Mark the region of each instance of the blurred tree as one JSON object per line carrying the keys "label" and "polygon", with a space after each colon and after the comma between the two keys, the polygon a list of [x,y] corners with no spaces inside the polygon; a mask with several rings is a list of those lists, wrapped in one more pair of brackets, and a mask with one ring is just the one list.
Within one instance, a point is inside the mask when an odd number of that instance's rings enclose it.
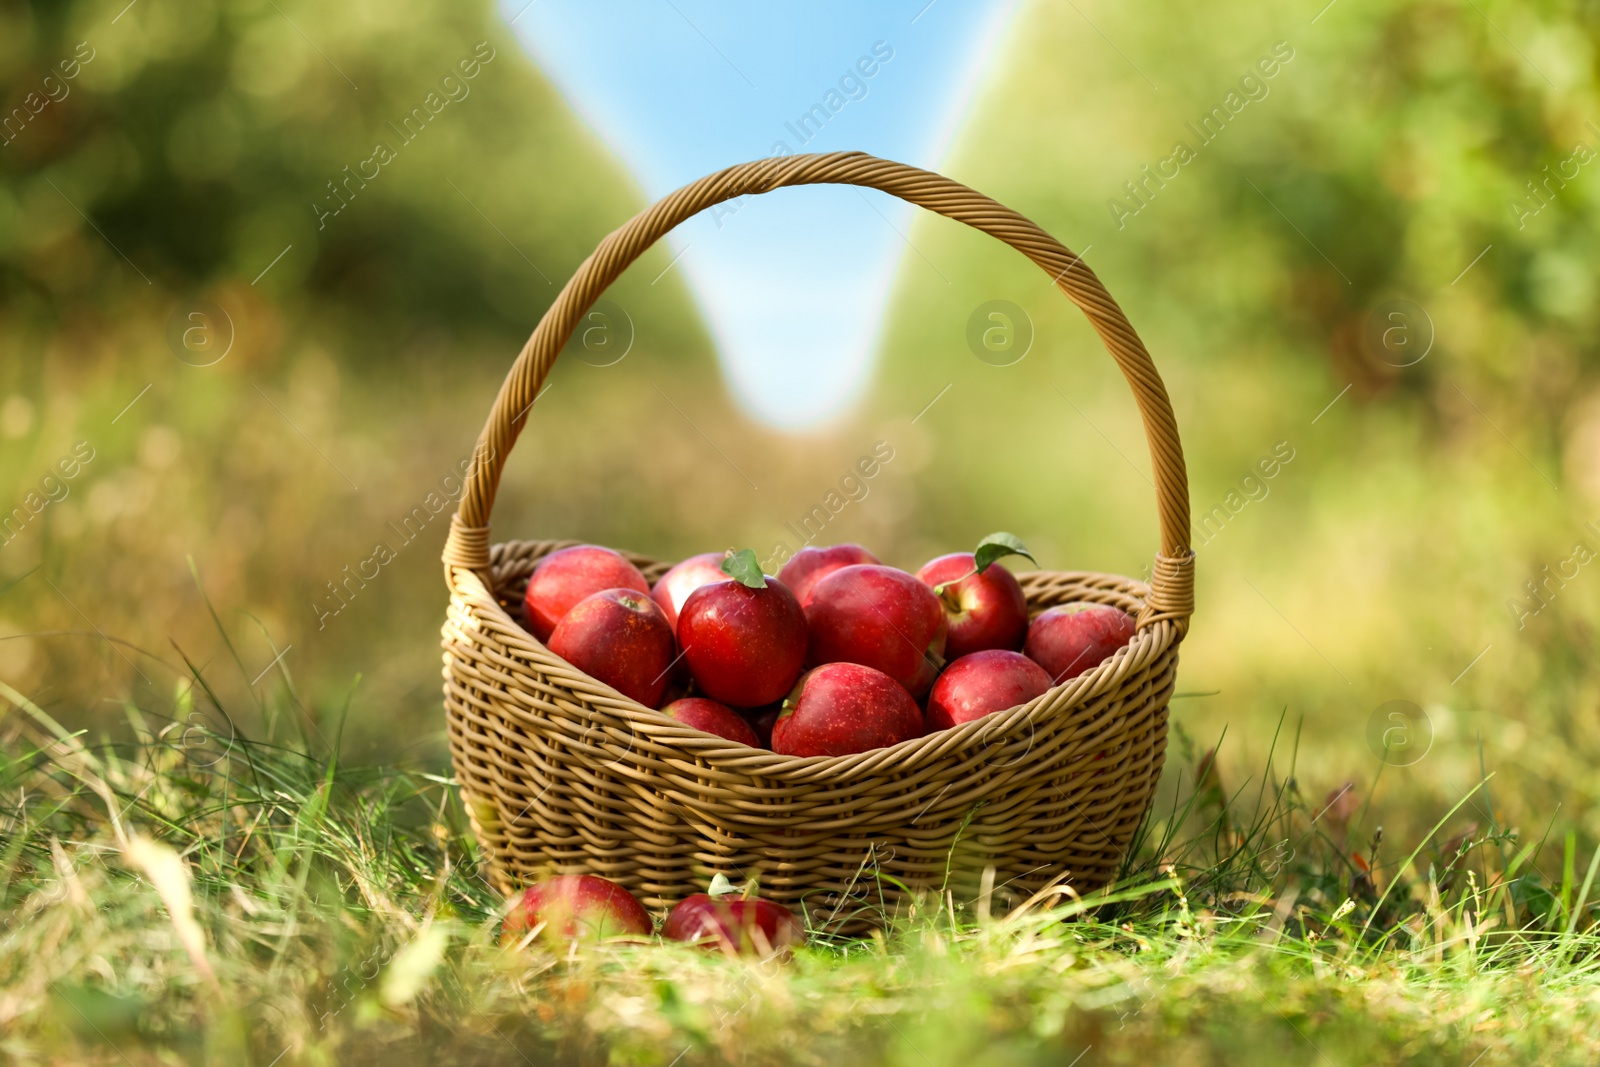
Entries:
{"label": "blurred tree", "polygon": [[[69,2],[8,5],[0,15],[0,75],[8,123],[0,151],[0,273],[9,309],[54,322],[154,291],[184,294],[229,279],[260,286],[295,317],[335,327],[345,357],[390,360],[419,329],[522,337],[596,239],[638,207],[638,193],[528,62],[487,0],[337,8],[268,0],[196,1],[179,5]],[[682,323],[679,296],[653,298]]]}

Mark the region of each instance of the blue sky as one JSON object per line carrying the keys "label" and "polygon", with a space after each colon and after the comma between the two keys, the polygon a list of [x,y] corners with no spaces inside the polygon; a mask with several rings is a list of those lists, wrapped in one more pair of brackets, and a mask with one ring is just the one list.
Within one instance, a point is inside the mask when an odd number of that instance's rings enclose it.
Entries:
{"label": "blue sky", "polygon": [[[504,0],[501,9],[521,41],[579,115],[617,155],[652,199],[727,165],[774,154],[780,144],[805,152],[857,149],[937,170],[1014,12],[1015,0],[882,2],[731,3],[708,0]],[[883,313],[896,270],[907,256],[913,208],[877,192],[821,187],[781,191],[748,200],[734,212],[704,213],[677,230],[672,250],[711,331],[731,390],[746,411],[775,427],[799,431],[818,425],[845,410],[869,382]],[[798,120],[820,103],[829,117],[802,129]]]}

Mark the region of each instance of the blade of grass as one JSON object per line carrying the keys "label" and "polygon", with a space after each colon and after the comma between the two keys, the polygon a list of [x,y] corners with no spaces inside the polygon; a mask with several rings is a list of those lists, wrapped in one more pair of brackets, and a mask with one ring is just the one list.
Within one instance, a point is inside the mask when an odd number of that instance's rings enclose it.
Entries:
{"label": "blade of grass", "polygon": [[1593,885],[1597,870],[1600,869],[1600,848],[1597,848],[1594,852],[1574,906],[1570,914],[1564,937],[1568,942],[1572,939],[1583,911],[1588,901],[1588,897]]}
{"label": "blade of grass", "polygon": [[1397,867],[1394,875],[1370,911],[1360,933],[1359,940],[1364,940],[1370,929],[1372,921],[1378,914],[1393,888],[1399,882],[1403,872],[1409,868],[1426,844],[1485,783],[1487,779],[1479,782],[1458,801],[1433,827],[1416,846],[1404,862]]}

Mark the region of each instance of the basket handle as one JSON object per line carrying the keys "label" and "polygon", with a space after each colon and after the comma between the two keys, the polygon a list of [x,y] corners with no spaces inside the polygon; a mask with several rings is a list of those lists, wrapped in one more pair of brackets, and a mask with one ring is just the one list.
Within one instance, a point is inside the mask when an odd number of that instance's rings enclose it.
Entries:
{"label": "basket handle", "polygon": [[453,585],[452,569],[460,568],[480,574],[487,584],[490,559],[488,524],[503,465],[554,362],[585,313],[618,276],[646,250],[677,225],[708,207],[743,195],[764,193],[787,186],[839,183],[874,188],[978,229],[1009,244],[1039,265],[1089,319],[1131,386],[1143,420],[1154,472],[1162,548],[1155,558],[1146,606],[1139,618],[1141,628],[1169,618],[1183,628],[1193,609],[1193,559],[1186,469],[1173,411],[1161,377],[1134,329],[1094,273],[1079,257],[1027,218],[945,176],[856,152],[770,158],[731,167],[684,186],[643,211],[608,236],[580,266],[546,312],[505,379],[478,442],[473,465],[443,553],[447,579]]}

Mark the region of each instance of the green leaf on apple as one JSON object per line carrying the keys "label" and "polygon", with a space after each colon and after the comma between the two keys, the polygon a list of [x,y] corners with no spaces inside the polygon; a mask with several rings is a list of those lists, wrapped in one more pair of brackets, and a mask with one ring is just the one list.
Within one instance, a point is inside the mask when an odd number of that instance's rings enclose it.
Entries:
{"label": "green leaf on apple", "polygon": [[1001,531],[989,534],[980,541],[974,553],[975,571],[981,575],[993,563],[1006,556],[1015,555],[1026,557],[1037,565],[1037,561],[1023,542],[1013,534]]}
{"label": "green leaf on apple", "polygon": [[766,580],[755,552],[751,549],[746,548],[730,553],[720,565],[721,571],[749,588],[758,589],[766,589]]}
{"label": "green leaf on apple", "polygon": [[739,892],[738,888],[722,872],[718,872],[713,875],[708,891],[708,895],[714,898],[733,894]]}

